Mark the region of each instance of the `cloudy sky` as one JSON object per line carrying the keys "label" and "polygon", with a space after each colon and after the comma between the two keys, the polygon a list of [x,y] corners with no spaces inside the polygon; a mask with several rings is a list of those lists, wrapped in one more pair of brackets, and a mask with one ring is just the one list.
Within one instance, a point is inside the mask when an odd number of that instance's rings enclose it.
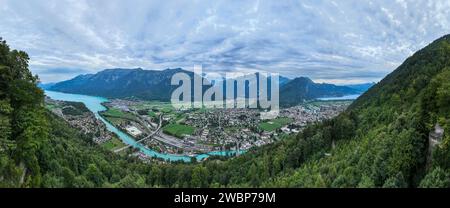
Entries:
{"label": "cloudy sky", "polygon": [[0,0],[0,35],[14,48],[25,50],[31,57],[30,66],[33,72],[38,74],[44,82],[65,80],[79,74],[94,73],[106,68],[130,68],[159,69],[180,67],[191,69],[194,64],[202,64],[207,71],[221,72],[262,70],[279,73],[288,77],[307,76],[319,82],[354,83],[379,80],[398,66],[406,58],[435,39],[450,32],[450,0],[423,1],[419,0],[375,0],[371,1],[351,0],[319,1],[299,1],[234,1],[148,0]]}

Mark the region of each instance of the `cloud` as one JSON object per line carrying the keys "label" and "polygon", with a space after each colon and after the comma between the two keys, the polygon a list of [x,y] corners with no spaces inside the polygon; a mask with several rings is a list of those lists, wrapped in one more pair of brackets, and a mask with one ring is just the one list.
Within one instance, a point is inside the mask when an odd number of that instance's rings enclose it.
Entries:
{"label": "cloud", "polygon": [[446,0],[427,1],[423,0],[369,1],[350,0],[334,1],[321,1],[315,0],[299,1],[192,1],[188,0],[160,1],[133,0],[129,1],[111,0],[34,0],[28,1],[0,0],[0,12],[4,18],[0,18],[0,36],[7,40],[12,47],[27,51],[31,57],[30,68],[45,81],[57,81],[84,73],[94,73],[102,69],[118,67],[157,69],[180,67],[192,68],[194,64],[203,64],[206,70],[220,72],[230,71],[259,70],[278,72],[289,77],[306,76],[316,80],[335,82],[377,81],[397,67],[406,58],[435,39],[450,32],[450,2]]}

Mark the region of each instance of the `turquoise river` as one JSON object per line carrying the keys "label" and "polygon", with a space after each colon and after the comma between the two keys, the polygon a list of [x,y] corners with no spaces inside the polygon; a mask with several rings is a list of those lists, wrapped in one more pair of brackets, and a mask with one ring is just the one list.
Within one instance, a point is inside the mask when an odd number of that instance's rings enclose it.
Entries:
{"label": "turquoise river", "polygon": [[[85,95],[64,93],[46,90],[45,94],[52,99],[56,100],[65,101],[79,102],[84,103],[87,108],[94,113],[95,117],[103,122],[106,126],[108,130],[116,134],[125,144],[130,145],[138,149],[147,156],[159,158],[170,161],[179,161],[190,162],[192,158],[189,156],[173,154],[160,153],[148,148],[145,146],[136,142],[132,137],[118,129],[112,125],[99,115],[99,112],[107,109],[101,104],[104,102],[108,102],[108,99],[101,97],[91,96]],[[233,154],[237,151],[214,151],[204,154],[199,154],[194,157],[199,161],[202,160],[210,156],[215,155],[225,156],[231,154]]]}

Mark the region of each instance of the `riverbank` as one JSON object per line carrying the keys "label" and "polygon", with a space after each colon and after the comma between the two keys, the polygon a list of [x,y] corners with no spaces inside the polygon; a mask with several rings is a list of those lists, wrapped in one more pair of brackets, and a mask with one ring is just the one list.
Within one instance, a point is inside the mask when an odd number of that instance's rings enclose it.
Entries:
{"label": "riverbank", "polygon": [[[153,158],[157,158],[161,159],[165,161],[173,162],[180,161],[187,162],[191,162],[192,158],[191,156],[180,155],[172,154],[168,154],[157,152],[141,144],[136,143],[136,140],[124,132],[120,130],[110,123],[99,114],[99,112],[107,110],[105,106],[102,103],[110,101],[108,99],[101,97],[83,95],[48,91],[46,89],[45,94],[52,99],[57,100],[76,102],[80,102],[84,104],[91,112],[93,112],[96,118],[103,122],[108,130],[116,134],[124,143],[133,147],[139,150],[143,154],[147,157]],[[201,154],[193,156],[197,161],[201,161],[213,155],[216,156],[221,156],[234,155],[236,151],[213,151],[205,154]]]}

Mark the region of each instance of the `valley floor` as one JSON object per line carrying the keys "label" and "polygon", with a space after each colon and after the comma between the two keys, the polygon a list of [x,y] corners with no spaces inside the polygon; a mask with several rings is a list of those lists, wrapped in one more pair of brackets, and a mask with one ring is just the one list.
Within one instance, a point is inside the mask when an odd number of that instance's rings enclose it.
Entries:
{"label": "valley floor", "polygon": [[[215,151],[233,151],[238,154],[242,151],[272,143],[290,134],[297,133],[309,124],[332,118],[347,108],[351,101],[317,101],[281,109],[279,117],[271,120],[260,120],[259,111],[254,109],[211,109],[175,110],[170,103],[147,101],[137,101],[114,99],[103,104],[108,110],[100,112],[101,116],[114,126],[149,148],[161,153],[192,156]],[[120,142],[120,138],[116,135],[107,131],[103,123],[94,117],[93,113],[78,103],[58,101],[46,98],[47,108],[57,115],[63,118],[73,126],[92,136],[95,142],[112,151],[127,154],[131,154],[126,145]],[[134,154],[145,160],[152,160],[144,154]]]}

